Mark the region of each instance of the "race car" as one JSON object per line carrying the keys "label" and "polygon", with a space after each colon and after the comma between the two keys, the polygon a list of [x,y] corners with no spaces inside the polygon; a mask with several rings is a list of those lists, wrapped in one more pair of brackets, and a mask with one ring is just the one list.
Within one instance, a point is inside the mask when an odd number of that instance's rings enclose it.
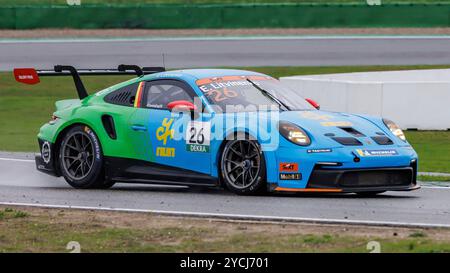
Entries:
{"label": "race car", "polygon": [[[17,81],[28,84],[37,84],[43,76],[72,76],[79,98],[57,101],[56,109],[50,121],[42,126],[38,135],[40,151],[35,158],[38,170],[54,176],[63,176],[70,185],[78,189],[109,188],[116,183],[150,183],[195,186],[222,186],[237,194],[249,195],[267,192],[304,192],[376,194],[386,191],[406,191],[420,188],[416,181],[418,157],[400,128],[394,122],[380,117],[325,111],[312,99],[305,99],[273,77],[250,71],[225,69],[194,69],[167,71],[160,67],[141,67],[134,65],[119,65],[117,69],[77,69],[72,66],[56,65],[53,70],[15,69],[14,74]],[[80,78],[84,75],[137,75],[134,78],[89,95]]]}

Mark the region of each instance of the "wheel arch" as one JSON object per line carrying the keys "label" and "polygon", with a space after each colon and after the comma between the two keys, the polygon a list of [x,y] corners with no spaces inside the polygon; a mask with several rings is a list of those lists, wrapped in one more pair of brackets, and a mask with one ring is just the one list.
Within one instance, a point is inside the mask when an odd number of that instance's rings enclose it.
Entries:
{"label": "wheel arch", "polygon": [[[59,156],[61,145],[63,138],[69,130],[70,130],[74,127],[79,126],[88,126],[98,137],[98,134],[95,128],[87,122],[80,121],[76,121],[76,122],[66,124],[60,128],[55,136],[54,145],[53,155],[55,159],[55,169],[57,174],[61,176],[61,173],[59,161]],[[98,138],[101,149],[103,147],[100,138]]]}
{"label": "wheel arch", "polygon": [[[220,185],[223,186],[223,181],[221,171],[221,165],[220,167],[222,154],[223,153],[225,146],[231,136],[239,134],[244,134],[249,137],[254,139],[255,140],[259,143],[258,139],[257,138],[253,133],[246,130],[236,128],[236,129],[230,131],[225,133],[223,138],[220,143],[216,154],[214,163],[215,163],[213,167],[217,173],[219,180]],[[265,161],[266,163],[268,159],[266,154],[262,149],[261,151]],[[265,167],[266,175],[268,170],[268,165],[266,164],[265,163]]]}

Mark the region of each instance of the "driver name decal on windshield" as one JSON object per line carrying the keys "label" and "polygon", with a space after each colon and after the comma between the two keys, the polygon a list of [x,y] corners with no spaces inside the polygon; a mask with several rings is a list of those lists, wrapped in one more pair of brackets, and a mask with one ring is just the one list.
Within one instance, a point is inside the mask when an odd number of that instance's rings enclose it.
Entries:
{"label": "driver name decal on windshield", "polygon": [[248,112],[298,110],[312,110],[311,105],[304,100],[300,94],[284,85],[279,81],[272,77],[259,75],[243,75],[239,76],[228,76],[200,79],[196,81],[198,87],[212,106],[226,113]]}
{"label": "driver name decal on windshield", "polygon": [[[209,99],[214,102],[221,102],[233,98],[240,97],[238,96],[244,97],[244,93],[235,91],[240,87],[245,86],[253,86],[247,79],[252,77],[238,76],[227,76],[227,77],[208,79],[203,79],[196,81],[200,89],[205,95]],[[266,77],[258,77],[259,80]]]}

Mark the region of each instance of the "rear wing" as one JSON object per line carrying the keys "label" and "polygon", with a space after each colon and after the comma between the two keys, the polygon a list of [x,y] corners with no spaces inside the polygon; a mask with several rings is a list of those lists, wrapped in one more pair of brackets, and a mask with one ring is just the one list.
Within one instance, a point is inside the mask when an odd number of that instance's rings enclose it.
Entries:
{"label": "rear wing", "polygon": [[79,98],[83,99],[89,95],[80,77],[82,75],[94,76],[103,75],[136,75],[140,77],[144,75],[166,71],[164,67],[144,67],[142,68],[136,65],[126,65],[122,64],[117,67],[117,69],[81,69],[77,70],[74,66],[58,65],[54,66],[54,70],[37,70],[33,68],[18,68],[14,69],[14,76],[17,82],[28,84],[36,84],[40,82],[40,76],[72,76]]}

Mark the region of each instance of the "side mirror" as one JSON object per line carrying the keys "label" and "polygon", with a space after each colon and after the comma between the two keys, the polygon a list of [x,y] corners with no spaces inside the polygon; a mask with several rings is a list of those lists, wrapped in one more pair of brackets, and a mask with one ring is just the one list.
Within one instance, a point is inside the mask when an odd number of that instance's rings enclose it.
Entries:
{"label": "side mirror", "polygon": [[187,113],[187,112],[191,113],[191,117],[192,119],[196,119],[196,116],[198,116],[197,109],[197,107],[191,102],[183,100],[179,100],[177,101],[173,101],[167,104],[167,108],[173,112],[183,113]]}
{"label": "side mirror", "polygon": [[167,104],[167,107],[169,110],[183,112],[188,112],[196,110],[196,106],[192,103],[188,101],[183,100],[179,100],[177,101],[173,101]]}
{"label": "side mirror", "polygon": [[315,108],[318,110],[320,110],[320,104],[319,104],[315,101],[312,99],[308,98],[304,99],[309,103]]}

